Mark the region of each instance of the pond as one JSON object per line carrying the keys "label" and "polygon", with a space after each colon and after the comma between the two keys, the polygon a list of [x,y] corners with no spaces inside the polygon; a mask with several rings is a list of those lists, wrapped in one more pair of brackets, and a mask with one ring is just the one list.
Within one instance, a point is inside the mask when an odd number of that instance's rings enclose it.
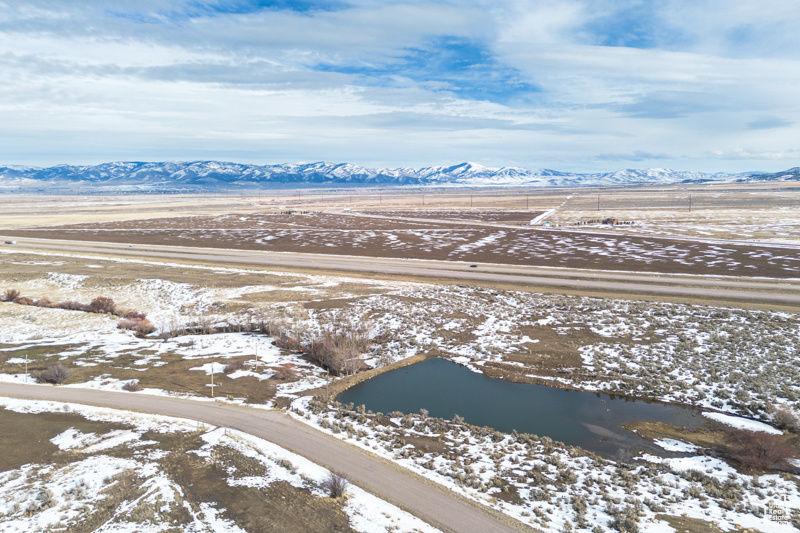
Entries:
{"label": "pond", "polygon": [[632,432],[619,428],[621,424],[639,421],[664,422],[689,428],[700,427],[704,422],[699,410],[658,402],[626,399],[607,394],[567,390],[541,385],[515,383],[487,377],[444,359],[430,358],[422,362],[374,377],[341,393],[336,399],[343,403],[363,404],[372,411],[414,413],[426,408],[431,416],[450,419],[457,414],[470,424],[491,427],[506,433],[516,431],[544,436],[609,457],[617,456],[638,448],[664,452]]}

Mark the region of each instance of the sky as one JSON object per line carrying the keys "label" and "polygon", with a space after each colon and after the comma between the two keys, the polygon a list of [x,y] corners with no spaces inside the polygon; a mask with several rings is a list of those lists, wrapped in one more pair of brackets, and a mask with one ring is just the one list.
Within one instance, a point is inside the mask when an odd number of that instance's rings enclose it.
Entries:
{"label": "sky", "polygon": [[354,163],[370,167],[420,167],[474,161],[491,167],[514,166],[584,172],[654,167],[713,172],[777,171],[800,165],[800,4],[797,0],[470,0],[462,1],[278,0],[0,0],[0,165],[96,164],[111,161],[219,160],[260,164],[325,161]]}

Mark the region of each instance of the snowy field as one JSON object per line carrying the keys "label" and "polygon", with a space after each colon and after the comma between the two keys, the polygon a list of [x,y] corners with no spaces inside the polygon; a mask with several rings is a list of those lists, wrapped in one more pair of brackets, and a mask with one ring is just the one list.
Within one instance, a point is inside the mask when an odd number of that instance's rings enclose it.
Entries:
{"label": "snowy field", "polygon": [[[657,237],[675,237],[711,239],[724,239],[743,242],[777,243],[800,245],[800,216],[796,207],[788,207],[741,209],[712,209],[689,212],[685,210],[624,210],[620,216],[635,224],[615,227],[612,231],[629,235]],[[558,211],[547,219],[565,229],[575,229],[575,225],[583,221],[594,219],[620,211],[606,210],[599,217],[596,211]],[[581,231],[610,231],[609,225],[580,225]]]}
{"label": "snowy field", "polygon": [[[637,523],[639,531],[662,532],[676,531],[663,520],[664,515],[683,516],[706,521],[726,531],[747,527],[777,533],[795,531],[800,517],[800,495],[796,476],[784,474],[748,475],[740,473],[720,459],[708,456],[706,451],[687,443],[669,439],[657,441],[665,451],[680,452],[684,456],[668,458],[643,453],[627,462],[610,461],[549,439],[525,434],[510,435],[418,414],[376,413],[338,404],[332,409],[307,398],[295,401],[291,409],[298,419],[310,421],[326,432],[394,461],[457,492],[544,531],[636,531],[622,528],[624,524]],[[794,524],[776,522],[768,510],[777,505],[795,520]],[[750,424],[746,419],[727,417],[732,424]],[[430,451],[419,442],[428,442]]]}
{"label": "snowy field", "polygon": [[[182,217],[14,230],[17,236],[60,238],[97,241],[261,250],[288,252],[333,253],[347,255],[413,258],[539,266],[736,276],[795,278],[800,276],[800,252],[793,246],[781,247],[748,242],[744,236],[738,244],[699,241],[692,238],[680,240],[646,235],[626,234],[628,226],[621,226],[619,231],[606,225],[604,234],[565,226],[556,231],[499,224],[495,226],[441,223],[367,216],[351,213],[311,213],[289,215],[265,214]],[[677,232],[690,237],[703,237]]]}
{"label": "snowy field", "polygon": [[[171,456],[176,453],[193,456],[200,466],[224,475],[224,482],[236,496],[238,486],[259,491],[268,499],[270,486],[287,484],[309,501],[329,499],[323,484],[331,472],[303,458],[265,441],[234,430],[203,426],[188,420],[62,403],[8,399],[0,397],[0,407],[18,413],[65,413],[125,428],[85,434],[71,426],[49,440],[58,448],[58,459],[44,464],[29,463],[0,473],[0,529],[5,532],[70,531],[102,514],[104,520],[95,531],[150,533],[176,529],[199,532],[244,532],[220,501],[201,501],[184,478],[169,468]],[[345,523],[351,530],[365,533],[401,531],[425,533],[438,531],[418,519],[354,486],[348,486],[344,499],[333,504],[348,517]],[[171,448],[168,440],[153,440],[152,435],[172,436],[183,434],[185,439],[193,437],[193,445],[183,449]],[[113,487],[125,484],[124,494],[116,494]],[[254,507],[253,513],[265,511]]]}
{"label": "snowy field", "polygon": [[[521,381],[546,381],[569,386],[686,403],[715,411],[710,417],[748,429],[771,429],[776,406],[800,411],[800,367],[797,363],[800,325],[796,314],[592,298],[541,295],[531,293],[222,268],[4,251],[0,291],[13,287],[26,297],[87,302],[98,295],[112,296],[120,307],[145,313],[158,329],[144,339],[117,328],[116,317],[3,302],[0,307],[0,379],[24,383],[25,357],[33,369],[61,362],[73,371],[65,386],[117,390],[134,379],[145,385],[145,392],[208,399],[212,369],[222,397],[245,403],[272,386],[256,403],[264,407],[289,404],[297,418],[397,462],[482,503],[546,531],[615,531],[627,519],[639,524],[639,531],[673,532],[663,516],[683,516],[715,523],[726,532],[740,526],[766,531],[792,531],[794,526],[773,522],[769,505],[778,505],[800,524],[797,477],[790,474],[747,474],[738,472],[703,446],[672,438],[657,439],[665,456],[641,455],[625,463],[606,460],[542,437],[504,434],[420,415],[379,415],[335,405],[329,408],[302,393],[325,386],[330,376],[298,354],[276,348],[269,336],[238,332],[170,336],[162,334],[202,321],[210,331],[266,320],[278,321],[299,337],[314,337],[335,321],[349,320],[368,325],[375,342],[362,359],[368,367],[381,367],[418,354],[437,353],[479,372]],[[110,430],[101,438],[65,429],[53,444],[68,450],[136,448],[146,430]],[[157,465],[148,468],[144,453],[110,459],[106,466],[89,463],[74,472],[107,466],[110,480],[122,472],[136,472],[161,500],[167,501]],[[30,475],[17,468],[15,477],[30,483],[28,490],[62,495],[64,472],[33,464]],[[230,441],[249,442],[246,437],[205,430],[198,457],[222,445],[248,455]],[[71,501],[47,509],[44,520],[69,521],[81,507]],[[187,512],[199,525],[221,520],[224,508],[199,507]],[[352,527],[361,531],[386,531],[398,516],[381,525],[348,511]],[[313,494],[320,474],[310,467],[302,488]],[[24,522],[24,510],[12,511],[21,532],[45,522]],[[276,379],[277,370],[290,363],[298,372],[291,380]],[[226,365],[240,360],[244,367],[225,374]],[[35,485],[49,476],[51,485]],[[90,506],[94,499],[74,499]]]}

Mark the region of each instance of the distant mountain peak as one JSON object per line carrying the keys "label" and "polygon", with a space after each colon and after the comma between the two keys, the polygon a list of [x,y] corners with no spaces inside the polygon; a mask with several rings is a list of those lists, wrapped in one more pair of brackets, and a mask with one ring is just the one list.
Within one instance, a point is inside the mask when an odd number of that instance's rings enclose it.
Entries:
{"label": "distant mountain peak", "polygon": [[777,173],[715,174],[654,168],[621,170],[612,172],[580,174],[544,169],[531,170],[519,167],[491,168],[471,161],[453,165],[416,168],[374,169],[351,163],[332,163],[323,161],[299,164],[253,165],[213,160],[199,161],[140,162],[120,161],[86,166],[60,165],[44,168],[21,166],[0,166],[0,192],[128,192],[151,193],[313,187],[393,187],[397,186],[438,187],[500,187],[507,186],[530,187],[633,186],[687,183],[765,181],[800,181],[800,166]]}

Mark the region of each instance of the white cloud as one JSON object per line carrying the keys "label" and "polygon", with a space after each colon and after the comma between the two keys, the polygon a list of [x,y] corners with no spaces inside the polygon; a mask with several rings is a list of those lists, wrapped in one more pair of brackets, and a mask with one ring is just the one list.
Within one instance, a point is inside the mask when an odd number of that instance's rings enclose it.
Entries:
{"label": "white cloud", "polygon": [[[800,19],[800,3],[774,0],[758,3],[716,0],[649,4],[643,15],[659,29],[642,48],[594,45],[602,36],[592,22],[625,10],[633,0],[593,0],[493,2],[360,2],[344,9],[305,13],[274,11],[216,15],[191,2],[155,0],[125,4],[110,0],[78,2],[35,1],[0,4],[0,132],[0,163],[75,163],[125,159],[185,159],[193,156],[259,162],[327,159],[360,163],[414,166],[469,159],[495,165],[512,164],[588,170],[595,164],[613,168],[615,162],[661,160],[660,166],[736,171],[735,165],[776,170],[797,155],[800,132],[800,103],[795,95],[800,81],[800,41],[793,23]],[[410,49],[423,49],[440,38],[458,38],[494,55],[492,60],[541,90],[504,103],[459,97],[452,80],[415,78],[401,68]],[[371,76],[369,68],[380,69],[382,76]],[[726,168],[712,167],[731,160]]]}

